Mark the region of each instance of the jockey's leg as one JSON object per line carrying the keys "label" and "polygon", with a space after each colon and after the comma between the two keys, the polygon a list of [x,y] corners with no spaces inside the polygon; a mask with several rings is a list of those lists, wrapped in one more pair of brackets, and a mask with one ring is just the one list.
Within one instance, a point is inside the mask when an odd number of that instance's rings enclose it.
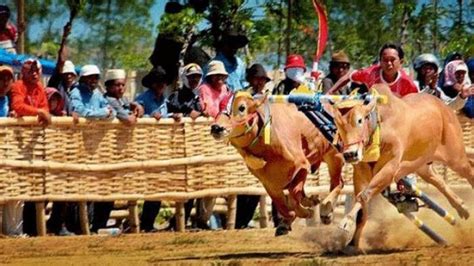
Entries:
{"label": "jockey's leg", "polygon": [[427,182],[431,184],[437,188],[448,200],[452,206],[456,209],[460,217],[466,219],[469,217],[469,213],[462,199],[457,196],[445,182],[442,178],[433,172],[430,165],[424,165],[418,169],[416,173],[420,176]]}

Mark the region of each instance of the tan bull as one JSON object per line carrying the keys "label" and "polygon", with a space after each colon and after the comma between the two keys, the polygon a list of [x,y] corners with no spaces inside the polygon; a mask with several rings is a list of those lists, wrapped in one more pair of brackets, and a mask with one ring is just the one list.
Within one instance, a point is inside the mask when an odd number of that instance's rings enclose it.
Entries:
{"label": "tan bull", "polygon": [[[335,198],[342,188],[341,174],[343,163],[342,157],[336,156],[337,152],[303,113],[299,112],[295,105],[279,103],[271,104],[271,132],[270,143],[265,144],[263,133],[266,122],[262,100],[255,100],[247,93],[237,93],[231,105],[231,111],[229,115],[220,115],[211,129],[212,135],[217,139],[227,138],[244,159],[251,173],[259,179],[274,202],[287,227],[285,232],[279,232],[277,227],[276,235],[285,234],[290,228],[291,223],[296,217],[307,218],[313,215],[310,208],[318,203],[312,198],[306,197],[304,191],[304,185],[307,175],[311,170],[317,169],[322,161],[327,163],[331,180],[331,193],[327,201],[323,202],[322,219],[324,223],[330,222],[325,215],[329,215],[328,209],[332,211],[332,206],[335,202]],[[284,192],[286,188],[289,192],[289,197],[285,197]]]}
{"label": "tan bull", "polygon": [[[352,239],[351,245],[358,249],[362,229],[367,220],[367,203],[376,195],[386,188],[393,182],[411,173],[416,173],[426,181],[434,186],[448,199],[450,203],[457,211],[460,217],[467,219],[469,215],[468,211],[462,200],[445,184],[444,180],[432,171],[431,166],[433,162],[441,162],[468,180],[470,184],[474,187],[474,171],[465,151],[461,126],[452,110],[436,97],[425,94],[410,94],[402,98],[396,98],[387,86],[379,84],[372,88],[388,98],[387,104],[377,105],[375,99],[366,105],[361,101],[349,105],[345,104],[325,105],[326,110],[333,114],[338,132],[344,160],[354,165],[354,185],[356,197],[356,203],[352,210],[340,223],[340,227],[348,232]],[[380,156],[374,161],[365,161],[364,154],[375,138],[380,140]],[[379,129],[380,136],[375,135]]]}

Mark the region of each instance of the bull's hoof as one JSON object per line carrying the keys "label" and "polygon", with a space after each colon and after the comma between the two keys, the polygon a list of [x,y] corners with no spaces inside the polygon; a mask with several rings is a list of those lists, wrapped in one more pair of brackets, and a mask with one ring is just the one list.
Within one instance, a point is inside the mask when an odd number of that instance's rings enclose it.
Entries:
{"label": "bull's hoof", "polygon": [[366,254],[363,250],[357,247],[351,245],[347,245],[349,246],[344,247],[341,251],[344,255],[351,256],[361,255]]}
{"label": "bull's hoof", "polygon": [[356,224],[355,219],[349,216],[345,216],[340,222],[338,227],[340,234],[341,239],[344,239],[345,244],[343,246],[347,246],[353,238],[356,230]]}
{"label": "bull's hoof", "polygon": [[462,218],[467,220],[470,216],[470,214],[466,206],[464,205],[466,204],[463,204],[461,205],[457,208],[456,209],[458,213],[458,215]]}
{"label": "bull's hoof", "polygon": [[301,205],[304,207],[308,208],[313,207],[319,204],[320,203],[319,196],[317,195],[313,195],[309,197],[304,197],[301,201]]}
{"label": "bull's hoof", "polygon": [[277,227],[275,231],[275,237],[281,236],[289,234],[289,231],[291,231],[291,226],[288,225],[284,223],[280,223]]}

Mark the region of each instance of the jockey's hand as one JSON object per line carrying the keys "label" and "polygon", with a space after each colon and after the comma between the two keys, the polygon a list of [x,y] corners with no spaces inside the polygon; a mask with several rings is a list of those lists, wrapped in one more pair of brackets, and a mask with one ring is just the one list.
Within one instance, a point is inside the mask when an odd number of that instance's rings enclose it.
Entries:
{"label": "jockey's hand", "polygon": [[48,111],[42,109],[38,109],[37,113],[38,117],[38,121],[41,125],[46,126],[50,124],[51,124],[51,116]]}
{"label": "jockey's hand", "polygon": [[196,119],[200,116],[203,115],[199,112],[194,110],[192,110],[190,114],[191,119],[195,120]]}

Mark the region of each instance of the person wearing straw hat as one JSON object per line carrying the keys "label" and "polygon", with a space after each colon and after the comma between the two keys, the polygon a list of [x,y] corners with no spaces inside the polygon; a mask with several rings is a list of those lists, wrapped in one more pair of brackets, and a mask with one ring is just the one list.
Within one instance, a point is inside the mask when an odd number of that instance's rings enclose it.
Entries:
{"label": "person wearing straw hat", "polygon": [[[347,74],[350,68],[350,62],[349,58],[343,50],[333,53],[329,66],[330,73],[322,80],[322,90],[324,94],[342,77]],[[351,88],[348,84],[339,90],[339,94],[347,95],[351,92]]]}
{"label": "person wearing straw hat", "polygon": [[216,117],[225,107],[227,102],[232,94],[229,88],[227,87],[226,82],[228,75],[223,63],[217,60],[212,60],[208,65],[208,71],[205,78],[205,83],[199,87],[199,96],[204,115],[212,117]]}
{"label": "person wearing straw hat", "polygon": [[121,69],[111,69],[106,72],[105,77],[105,82],[106,92],[104,96],[112,107],[116,112],[116,117],[121,121],[128,125],[132,125],[136,123],[138,118],[142,116],[144,111],[142,106],[135,102],[129,102],[127,98],[124,95],[126,87],[126,75],[125,70]]}
{"label": "person wearing straw hat", "polygon": [[262,65],[260,64],[253,64],[246,72],[246,79],[249,84],[249,85],[245,90],[252,95],[260,94],[264,94],[268,92],[268,87],[266,86],[268,82],[272,81],[271,80],[268,76],[266,71]]}
{"label": "person wearing straw hat", "polygon": [[92,119],[113,119],[115,116],[115,111],[108,103],[100,91],[98,87],[100,76],[100,69],[95,65],[84,65],[81,69],[79,83],[73,87],[70,93],[70,102],[71,112],[77,113],[79,117],[82,117]]}
{"label": "person wearing straw hat", "polygon": [[222,62],[226,71],[228,75],[226,82],[229,89],[234,92],[244,89],[247,85],[245,78],[246,66],[242,59],[236,56],[238,49],[245,47],[249,42],[248,38],[244,35],[233,30],[229,30],[224,32],[221,38],[217,44],[217,51],[216,56],[212,59],[217,60]]}

